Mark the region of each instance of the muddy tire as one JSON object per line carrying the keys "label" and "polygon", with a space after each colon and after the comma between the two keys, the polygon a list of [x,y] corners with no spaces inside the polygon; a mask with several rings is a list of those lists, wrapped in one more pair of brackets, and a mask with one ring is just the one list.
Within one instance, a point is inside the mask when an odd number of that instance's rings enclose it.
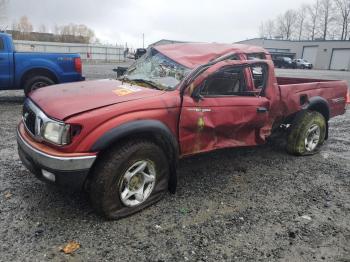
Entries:
{"label": "muddy tire", "polygon": [[290,132],[287,139],[287,151],[291,154],[300,156],[305,155],[309,155],[317,153],[320,147],[324,142],[326,134],[327,127],[325,118],[319,112],[311,111],[303,111],[298,114],[294,120],[292,124]]}
{"label": "muddy tire", "polygon": [[92,176],[89,182],[88,188],[92,205],[98,213],[108,219],[119,219],[133,214],[153,204],[161,199],[167,191],[169,176],[169,164],[162,149],[152,142],[141,140],[130,140],[116,148],[108,151],[97,162],[92,171]]}
{"label": "muddy tire", "polygon": [[55,82],[50,78],[46,76],[31,76],[33,77],[29,77],[24,83],[24,90],[25,96],[28,96],[31,91],[47,86],[55,84]]}

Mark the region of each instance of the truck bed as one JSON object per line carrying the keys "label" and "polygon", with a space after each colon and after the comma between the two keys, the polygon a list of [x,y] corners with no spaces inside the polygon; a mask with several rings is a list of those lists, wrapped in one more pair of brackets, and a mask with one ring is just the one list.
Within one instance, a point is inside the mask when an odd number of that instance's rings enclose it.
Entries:
{"label": "truck bed", "polygon": [[329,80],[298,78],[281,77],[277,77],[277,83],[278,83],[281,95],[281,100],[284,110],[284,115],[290,115],[297,112],[310,102],[310,98],[320,97],[326,100],[329,106],[330,112],[330,118],[339,115],[344,114],[344,110],[346,102],[348,89],[346,81],[336,80]]}

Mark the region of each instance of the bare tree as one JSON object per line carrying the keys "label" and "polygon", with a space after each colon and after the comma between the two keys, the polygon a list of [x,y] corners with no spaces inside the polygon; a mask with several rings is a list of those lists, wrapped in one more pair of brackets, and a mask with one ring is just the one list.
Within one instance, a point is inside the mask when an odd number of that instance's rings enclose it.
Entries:
{"label": "bare tree", "polygon": [[307,12],[307,7],[308,6],[304,5],[297,11],[296,16],[297,19],[296,22],[298,33],[298,40],[300,41],[302,38],[305,25],[306,18]]}
{"label": "bare tree", "polygon": [[19,31],[18,27],[18,23],[15,19],[12,23],[11,28],[12,31]]}
{"label": "bare tree", "polygon": [[94,38],[94,31],[86,26],[87,25],[79,24],[81,25],[77,25],[77,34],[78,36],[82,36],[88,38],[90,42],[90,39]]}
{"label": "bare tree", "polygon": [[284,13],[284,14],[279,16],[277,19],[277,28],[278,32],[282,37],[283,39],[290,40],[292,36],[294,27],[296,22],[296,14],[294,10],[289,10]]}
{"label": "bare tree", "polygon": [[75,42],[77,38],[79,38],[81,42],[89,43],[93,40],[94,36],[94,31],[85,25],[81,24],[79,25],[71,23],[71,24],[60,26],[55,26],[54,30],[55,34],[59,35],[61,39],[61,41]]}
{"label": "bare tree", "polygon": [[29,20],[27,16],[22,16],[19,21],[18,26],[17,24],[18,30],[22,33],[29,33],[33,31],[33,26]]}
{"label": "bare tree", "polygon": [[269,19],[265,24],[265,28],[266,32],[268,38],[271,39],[274,37],[275,29],[275,24],[273,20]]}
{"label": "bare tree", "polygon": [[274,37],[275,29],[275,25],[274,21],[269,19],[266,22],[262,22],[260,25],[259,30],[259,34],[261,38],[267,38],[272,39]]}
{"label": "bare tree", "polygon": [[45,25],[43,24],[41,24],[38,29],[38,32],[41,33],[47,33],[47,30]]}
{"label": "bare tree", "polygon": [[340,19],[341,31],[341,35],[340,39],[342,40],[346,40],[347,39],[348,31],[348,27],[350,20],[350,0],[335,0],[338,16]]}
{"label": "bare tree", "polygon": [[320,13],[322,20],[321,27],[322,25],[322,37],[325,41],[327,38],[328,31],[329,27],[329,24],[332,22],[333,18],[332,16],[333,2],[332,0],[321,0],[320,5]]}
{"label": "bare tree", "polygon": [[307,12],[309,16],[310,19],[308,29],[309,27],[309,37],[312,41],[313,40],[315,39],[316,31],[317,28],[320,10],[320,0],[316,0],[316,2],[311,6],[307,6]]}
{"label": "bare tree", "polygon": [[262,21],[259,27],[259,37],[262,38],[266,38],[266,36],[265,23],[263,22]]}

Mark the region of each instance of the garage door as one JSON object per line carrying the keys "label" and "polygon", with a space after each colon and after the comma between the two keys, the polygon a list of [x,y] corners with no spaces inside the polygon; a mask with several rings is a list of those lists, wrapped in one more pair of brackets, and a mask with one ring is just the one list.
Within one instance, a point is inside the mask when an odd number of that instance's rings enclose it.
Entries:
{"label": "garage door", "polygon": [[318,48],[318,46],[304,46],[303,53],[303,57],[301,58],[306,59],[306,60],[314,65],[315,65],[316,59]]}
{"label": "garage door", "polygon": [[333,49],[333,53],[331,61],[330,69],[333,70],[349,70],[350,56],[350,49]]}

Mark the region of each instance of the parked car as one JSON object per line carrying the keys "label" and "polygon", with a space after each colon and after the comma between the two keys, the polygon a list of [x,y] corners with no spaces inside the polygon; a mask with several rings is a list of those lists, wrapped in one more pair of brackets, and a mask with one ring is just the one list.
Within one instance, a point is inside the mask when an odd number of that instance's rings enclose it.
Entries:
{"label": "parked car", "polygon": [[[23,164],[41,180],[67,187],[84,188],[90,195],[92,204],[97,212],[110,219],[116,219],[130,215],[160,200],[166,191],[175,192],[177,179],[177,163],[180,158],[224,148],[262,145],[273,134],[282,128],[288,129],[287,151],[294,155],[308,155],[316,153],[328,137],[328,120],[344,113],[348,88],[346,81],[334,81],[276,77],[270,54],[260,47],[240,45],[202,44],[176,44],[151,47],[144,56],[128,69],[120,80],[91,81],[49,87],[32,92],[25,101],[23,108],[23,119],[19,124],[17,132],[18,151]],[[261,53],[265,60],[247,60],[251,53]]]}
{"label": "parked car", "polygon": [[295,59],[294,61],[293,59],[293,64],[294,68],[303,69],[312,69],[313,67],[312,63],[311,63],[304,59]]}
{"label": "parked car", "polygon": [[85,80],[82,74],[82,64],[80,56],[77,54],[62,54],[29,52],[27,53],[14,51],[14,46],[11,35],[0,33],[0,90],[19,89],[24,89],[25,94],[28,95],[32,90],[55,84]]}
{"label": "parked car", "polygon": [[290,57],[277,57],[273,59],[273,64],[274,62],[275,67],[280,68],[294,68],[293,61]]}
{"label": "parked car", "polygon": [[136,60],[143,56],[147,51],[147,49],[143,48],[137,48],[134,57],[135,61]]}

